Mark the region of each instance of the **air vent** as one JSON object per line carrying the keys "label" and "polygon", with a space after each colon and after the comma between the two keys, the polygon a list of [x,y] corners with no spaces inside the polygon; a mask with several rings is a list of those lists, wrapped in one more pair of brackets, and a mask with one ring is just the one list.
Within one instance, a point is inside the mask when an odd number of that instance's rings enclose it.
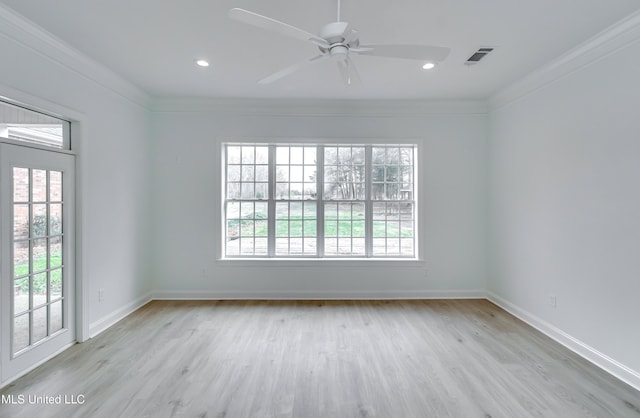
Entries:
{"label": "air vent", "polygon": [[483,47],[481,48],[480,48],[469,57],[465,63],[467,65],[472,65],[476,64],[481,60],[487,55],[495,49],[491,47]]}

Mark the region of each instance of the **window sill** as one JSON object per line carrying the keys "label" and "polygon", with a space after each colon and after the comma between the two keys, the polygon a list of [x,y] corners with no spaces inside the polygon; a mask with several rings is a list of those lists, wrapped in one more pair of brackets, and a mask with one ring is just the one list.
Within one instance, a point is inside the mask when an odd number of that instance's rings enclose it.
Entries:
{"label": "window sill", "polygon": [[348,268],[372,267],[373,266],[382,268],[387,267],[391,268],[406,267],[420,268],[425,266],[426,261],[415,258],[354,258],[221,258],[217,260],[217,265],[224,267],[251,267],[256,268],[273,267],[277,268],[290,267],[324,267],[330,265]]}

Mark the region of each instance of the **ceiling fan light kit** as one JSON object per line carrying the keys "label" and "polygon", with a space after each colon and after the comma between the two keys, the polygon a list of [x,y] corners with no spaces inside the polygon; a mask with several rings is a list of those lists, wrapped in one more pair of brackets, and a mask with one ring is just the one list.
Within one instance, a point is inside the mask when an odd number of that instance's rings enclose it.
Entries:
{"label": "ceiling fan light kit", "polygon": [[358,32],[350,27],[349,23],[340,20],[340,0],[338,0],[336,21],[323,26],[317,35],[280,21],[244,9],[234,8],[229,11],[229,17],[237,21],[301,40],[311,42],[318,47],[320,54],[276,72],[260,80],[258,84],[269,84],[289,75],[308,65],[330,58],[335,61],[344,84],[348,86],[360,84],[360,78],[357,70],[351,58],[351,54],[413,60],[426,62],[423,66],[424,70],[434,68],[437,62],[441,62],[449,55],[450,49],[445,47],[425,45],[401,44],[392,45],[374,44],[360,44]]}

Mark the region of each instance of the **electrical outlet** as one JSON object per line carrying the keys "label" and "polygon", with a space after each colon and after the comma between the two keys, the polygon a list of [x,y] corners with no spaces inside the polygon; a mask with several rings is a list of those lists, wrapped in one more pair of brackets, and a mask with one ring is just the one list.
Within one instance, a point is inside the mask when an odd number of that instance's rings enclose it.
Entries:
{"label": "electrical outlet", "polygon": [[548,299],[548,303],[550,307],[556,308],[557,306],[557,299],[556,295],[549,295]]}
{"label": "electrical outlet", "polygon": [[105,301],[104,300],[104,288],[103,290],[102,288],[98,290],[98,298],[99,302]]}

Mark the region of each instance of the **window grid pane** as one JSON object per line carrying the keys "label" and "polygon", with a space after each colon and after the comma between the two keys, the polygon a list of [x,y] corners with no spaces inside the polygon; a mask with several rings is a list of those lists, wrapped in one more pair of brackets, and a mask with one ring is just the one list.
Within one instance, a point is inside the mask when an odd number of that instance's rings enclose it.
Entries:
{"label": "window grid pane", "polygon": [[373,202],[373,252],[374,256],[413,256],[415,249],[415,236],[414,202]]}
{"label": "window grid pane", "polygon": [[413,200],[414,189],[413,172],[414,174],[413,155],[413,147],[379,146],[375,146],[372,150],[372,170],[371,174],[372,182],[372,200]]}
{"label": "window grid pane", "polygon": [[365,146],[328,146],[324,148],[324,194],[323,198],[326,200],[365,200],[365,182],[366,178],[365,161]]}
{"label": "window grid pane", "polygon": [[363,256],[366,254],[365,231],[365,203],[341,202],[326,202],[324,205],[325,255],[330,256]]}
{"label": "window grid pane", "polygon": [[233,200],[250,199],[256,199],[260,200],[268,198],[268,147],[264,146],[252,146],[245,145],[241,146],[231,146],[227,147],[227,172],[226,177],[227,179],[226,190],[227,199]]}
{"label": "window grid pane", "polygon": [[287,202],[278,201],[276,204],[276,256],[282,256],[293,255],[297,256],[304,255],[315,256],[317,253],[317,230],[316,226],[317,220],[317,206],[316,202],[310,201],[285,201]]}
{"label": "window grid pane", "polygon": [[267,237],[268,227],[267,222],[268,214],[267,203],[258,201],[245,201],[239,202],[234,201],[227,202],[226,217],[226,256],[237,256],[242,255],[249,256],[257,255],[266,256],[268,252]]}
{"label": "window grid pane", "polygon": [[316,188],[316,177],[317,173],[316,156],[316,146],[300,146],[278,145],[276,148],[275,178],[276,190],[275,200],[305,200],[316,199],[317,195]]}

